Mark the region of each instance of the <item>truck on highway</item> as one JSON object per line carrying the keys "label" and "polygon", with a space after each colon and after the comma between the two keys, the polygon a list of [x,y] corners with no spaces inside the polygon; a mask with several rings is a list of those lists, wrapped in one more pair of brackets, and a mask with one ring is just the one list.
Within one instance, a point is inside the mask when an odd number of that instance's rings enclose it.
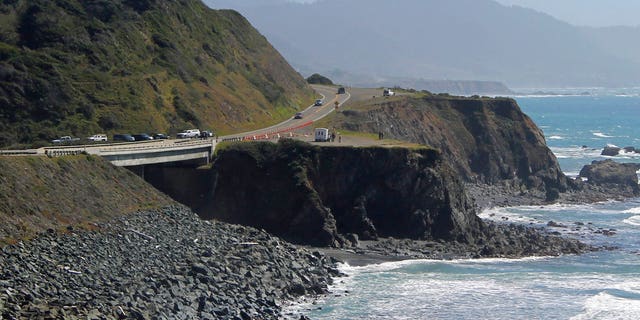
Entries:
{"label": "truck on highway", "polygon": [[63,136],[58,139],[56,139],[52,140],[52,143],[57,144],[65,144],[74,142],[80,140],[80,138],[73,138],[70,136]]}
{"label": "truck on highway", "polygon": [[177,134],[177,138],[196,138],[200,137],[200,133],[201,134],[199,129],[188,129],[190,130],[186,130]]}
{"label": "truck on highway", "polygon": [[315,137],[314,141],[317,142],[325,142],[330,141],[330,139],[329,130],[326,128],[315,128],[315,132],[314,137]]}

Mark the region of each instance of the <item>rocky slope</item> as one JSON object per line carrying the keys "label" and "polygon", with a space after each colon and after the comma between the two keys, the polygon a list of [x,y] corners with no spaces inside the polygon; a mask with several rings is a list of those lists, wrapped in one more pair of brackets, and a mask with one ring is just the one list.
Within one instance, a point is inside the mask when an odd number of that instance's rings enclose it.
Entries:
{"label": "rocky slope", "polygon": [[234,11],[210,9],[198,0],[98,0],[84,1],[14,0],[0,3],[0,146],[49,141],[62,135],[86,136],[100,132],[159,132],[173,133],[191,127],[210,128],[222,133],[257,127],[289,117],[301,105],[309,105],[313,100],[313,92],[272,46],[240,15]]}
{"label": "rocky slope", "polygon": [[543,134],[530,118],[521,111],[515,100],[506,98],[455,97],[446,95],[434,95],[424,93],[415,95],[396,97],[389,99],[376,99],[360,104],[351,106],[337,115],[333,124],[340,129],[375,133],[382,132],[385,138],[394,138],[432,146],[440,150],[443,156],[466,181],[494,184],[504,181],[515,181],[525,187],[542,190],[551,189],[566,190],[569,183],[561,171],[556,158],[546,145]]}
{"label": "rocky slope", "polygon": [[332,276],[338,275],[333,263],[319,253],[300,250],[287,243],[255,229],[216,222],[203,221],[185,207],[173,206],[118,217],[106,223],[100,223],[93,232],[71,229],[64,233],[48,232],[31,241],[7,247],[0,251],[0,318],[5,319],[282,319],[281,308],[283,302],[305,294],[319,294],[325,292]]}
{"label": "rocky slope", "polygon": [[26,238],[48,229],[63,229],[69,225],[83,225],[88,228],[93,228],[89,223],[102,221],[138,210],[174,204],[173,200],[156,190],[128,170],[114,166],[99,157],[89,156],[71,156],[58,158],[10,156],[1,156],[0,161],[0,221],[0,246]]}

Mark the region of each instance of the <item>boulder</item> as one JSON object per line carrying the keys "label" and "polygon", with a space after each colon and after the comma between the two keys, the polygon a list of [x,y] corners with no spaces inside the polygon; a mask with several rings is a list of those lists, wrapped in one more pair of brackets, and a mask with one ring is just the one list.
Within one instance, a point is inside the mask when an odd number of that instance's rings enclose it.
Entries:
{"label": "boulder", "polygon": [[629,146],[625,147],[623,149],[625,153],[638,153],[639,150],[637,150],[635,147]]}
{"label": "boulder", "polygon": [[601,155],[608,156],[616,156],[620,154],[621,148],[616,146],[611,146],[609,145],[605,147],[601,153]]}
{"label": "boulder", "polygon": [[580,172],[579,176],[588,179],[589,184],[613,187],[627,187],[632,189],[636,195],[640,192],[638,184],[638,180],[637,171],[640,170],[640,164],[632,163],[618,163],[612,160],[608,159],[603,161],[593,161],[591,165],[584,166]]}

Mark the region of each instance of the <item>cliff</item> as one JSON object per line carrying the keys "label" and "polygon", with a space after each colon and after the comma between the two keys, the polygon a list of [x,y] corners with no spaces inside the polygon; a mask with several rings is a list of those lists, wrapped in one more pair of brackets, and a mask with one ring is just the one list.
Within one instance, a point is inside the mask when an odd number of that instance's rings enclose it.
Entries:
{"label": "cliff", "polygon": [[293,140],[284,140],[279,143],[249,143],[233,144],[219,150],[213,165],[212,191],[206,205],[195,209],[201,216],[260,228],[293,242],[321,246],[339,246],[347,244],[346,238],[375,239],[379,237],[386,237],[473,242],[484,226],[477,216],[460,180],[437,151],[429,148],[416,149],[371,147],[365,148],[341,147],[320,147]]}
{"label": "cliff", "polygon": [[83,225],[89,227],[88,222],[98,222],[139,210],[160,207],[176,203],[126,169],[114,166],[99,157],[89,156],[73,156],[56,158],[11,156],[2,156],[0,160],[0,231],[0,245],[11,243],[24,238],[28,238],[39,232],[49,229],[59,229],[69,226]]}
{"label": "cliff", "polygon": [[386,138],[394,138],[431,146],[441,151],[444,159],[467,181],[494,184],[504,181],[514,181],[527,187],[543,190],[554,188],[564,192],[568,186],[568,181],[561,171],[556,158],[546,145],[543,134],[530,118],[521,111],[515,100],[507,98],[471,98],[425,94],[410,95],[385,99],[376,99],[353,106],[336,115],[332,125],[344,130],[368,132],[374,133],[383,132]]}
{"label": "cliff", "polygon": [[257,31],[237,12],[226,10],[212,10],[198,0],[87,0],[14,0],[0,3],[0,146],[46,142],[62,135],[85,137],[95,133],[156,132],[174,133],[190,127],[209,128],[221,133],[260,127],[287,118],[301,106],[313,102],[314,94],[305,81]]}

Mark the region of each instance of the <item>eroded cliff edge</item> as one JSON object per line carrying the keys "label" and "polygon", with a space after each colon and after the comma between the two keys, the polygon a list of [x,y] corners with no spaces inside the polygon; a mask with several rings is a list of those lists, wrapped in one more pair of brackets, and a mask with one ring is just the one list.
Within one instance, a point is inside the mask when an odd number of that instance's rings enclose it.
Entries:
{"label": "eroded cliff edge", "polygon": [[355,245],[358,240],[372,240],[380,238],[400,238],[462,244],[464,254],[476,256],[551,254],[580,251],[585,248],[575,241],[552,237],[522,227],[487,225],[476,214],[476,210],[461,181],[440,152],[431,148],[335,147],[314,146],[300,141],[282,140],[277,144],[264,142],[233,144],[219,150],[213,165],[212,191],[205,206],[196,209],[201,216],[260,228],[298,244],[341,247]]}
{"label": "eroded cliff edge", "polygon": [[493,185],[507,181],[523,188],[545,191],[556,189],[563,193],[569,188],[571,183],[563,174],[556,158],[546,144],[543,133],[527,115],[522,112],[515,100],[508,98],[457,97],[445,95],[417,94],[418,95],[396,97],[389,99],[374,99],[352,107],[336,116],[336,126],[345,130],[376,133],[383,132],[386,138],[394,138],[432,146],[440,150],[443,156],[453,167],[464,181]]}

